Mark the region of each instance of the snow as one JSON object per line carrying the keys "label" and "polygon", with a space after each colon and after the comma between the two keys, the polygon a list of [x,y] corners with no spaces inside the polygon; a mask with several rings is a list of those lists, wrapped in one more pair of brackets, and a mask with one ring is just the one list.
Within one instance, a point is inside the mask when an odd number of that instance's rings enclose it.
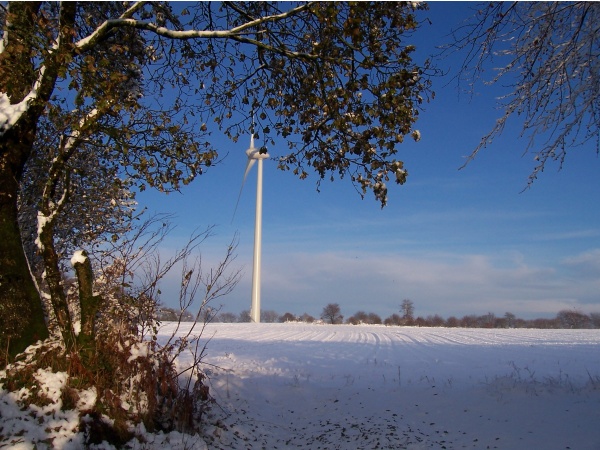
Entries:
{"label": "snow", "polygon": [[23,101],[15,105],[11,105],[9,97],[4,93],[0,93],[0,134],[2,134],[8,129],[14,125],[29,106],[28,101],[31,99],[28,97]]}
{"label": "snow", "polygon": [[[286,448],[323,449],[389,448],[422,449],[559,449],[598,450],[600,444],[600,330],[466,329],[302,324],[209,324],[202,338],[209,340],[204,361],[212,394],[217,402],[206,419],[202,438],[174,432],[169,434],[149,434],[141,426],[137,429],[146,442],[132,441],[128,448],[219,449]],[[0,391],[0,446],[20,449],[45,448],[73,449],[82,447],[83,436],[76,431],[77,419],[73,411],[61,411],[59,393],[64,381],[64,375],[38,371],[36,377],[41,380],[45,394],[56,402],[44,407],[43,415],[17,409],[16,398],[28,393]],[[159,340],[165,343],[177,325],[168,323],[161,328]],[[79,396],[81,402],[90,405],[95,399],[94,391]],[[192,361],[192,355],[182,354],[178,362],[183,368]],[[180,336],[188,332],[184,325],[177,332]],[[132,350],[132,356],[145,350],[140,347]],[[54,448],[46,445],[48,438],[53,439]],[[106,443],[93,448],[112,448]]]}
{"label": "snow", "polygon": [[42,252],[44,249],[43,245],[41,241],[41,235],[43,231],[47,224],[51,222],[51,217],[46,216],[40,211],[38,211],[37,216],[38,227],[37,228],[37,236],[34,242],[39,251]]}
{"label": "snow", "polygon": [[225,428],[212,431],[218,435],[209,448],[318,448],[327,449],[394,448],[423,449],[427,448],[572,449],[600,449],[600,330],[540,330],[520,329],[498,330],[335,325],[278,324],[213,324],[204,333],[214,338],[208,343],[206,362],[219,368],[210,371],[211,392],[225,413],[220,419]]}
{"label": "snow", "polygon": [[45,72],[45,66],[42,66],[38,73],[38,77],[31,91],[24,97],[22,101],[16,104],[11,104],[10,99],[6,93],[0,93],[0,136],[15,125],[24,113],[28,110],[31,103],[37,97],[39,88]]}
{"label": "snow", "polygon": [[142,357],[146,357],[148,354],[149,347],[147,342],[139,342],[133,344],[130,349],[130,353],[131,353],[130,357],[128,359],[128,363],[132,362],[136,359]]}
{"label": "snow", "polygon": [[85,252],[86,251],[80,250],[76,251],[75,251],[70,261],[72,266],[74,266],[79,263],[80,264],[84,264],[87,259],[88,259]]}

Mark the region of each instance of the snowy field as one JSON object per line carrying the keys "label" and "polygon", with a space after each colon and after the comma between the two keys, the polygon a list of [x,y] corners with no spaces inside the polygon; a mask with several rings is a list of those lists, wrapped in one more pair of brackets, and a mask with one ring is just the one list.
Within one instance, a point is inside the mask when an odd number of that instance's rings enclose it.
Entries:
{"label": "snowy field", "polygon": [[211,391],[217,401],[211,421],[220,425],[206,427],[208,448],[237,449],[430,449],[561,449],[600,450],[600,330],[459,329],[336,325],[277,324],[215,324],[208,327],[205,336],[212,336],[205,361],[215,366],[210,369]]}
{"label": "snowy field", "polygon": [[[202,338],[210,338],[205,359],[211,392],[216,401],[205,421],[204,438],[176,433],[153,435],[137,430],[142,439],[132,441],[124,448],[140,450],[285,449],[421,449],[600,450],[600,330],[500,330],[292,324],[209,324]],[[82,450],[85,437],[78,431],[78,412],[61,409],[60,400],[41,408],[30,405],[30,412],[14,403],[21,394],[0,391],[0,449],[35,450],[47,449]],[[58,399],[65,380],[64,374],[41,373],[48,397]],[[168,323],[162,327],[160,339],[165,341],[176,325]],[[177,361],[183,366],[190,363],[191,356],[184,355]],[[90,448],[105,450],[115,448],[104,443]]]}

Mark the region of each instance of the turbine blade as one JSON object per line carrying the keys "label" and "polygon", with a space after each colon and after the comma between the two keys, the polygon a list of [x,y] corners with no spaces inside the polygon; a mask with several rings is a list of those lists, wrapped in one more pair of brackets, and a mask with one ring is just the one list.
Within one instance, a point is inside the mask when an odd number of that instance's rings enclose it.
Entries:
{"label": "turbine blade", "polygon": [[256,159],[252,158],[248,158],[248,160],[245,171],[242,184],[242,188],[245,183],[249,172],[256,161]]}
{"label": "turbine blade", "polygon": [[233,222],[239,203],[246,180],[249,172],[256,161],[254,158],[248,158],[248,160],[239,193],[232,218],[232,222]]}

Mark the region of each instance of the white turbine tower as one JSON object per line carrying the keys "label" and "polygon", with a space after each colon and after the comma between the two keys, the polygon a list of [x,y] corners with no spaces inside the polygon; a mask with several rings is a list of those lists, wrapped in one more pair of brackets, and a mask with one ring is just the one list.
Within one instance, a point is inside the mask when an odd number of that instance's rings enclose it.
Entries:
{"label": "white turbine tower", "polygon": [[254,136],[252,132],[251,136],[250,147],[245,151],[248,159],[240,192],[238,199],[238,203],[248,174],[255,162],[258,162],[257,169],[257,182],[256,201],[255,224],[253,267],[251,303],[250,317],[252,322],[260,323],[260,306],[261,256],[262,228],[262,194],[263,160],[269,158],[269,154],[265,152],[261,154],[260,150],[254,147]]}

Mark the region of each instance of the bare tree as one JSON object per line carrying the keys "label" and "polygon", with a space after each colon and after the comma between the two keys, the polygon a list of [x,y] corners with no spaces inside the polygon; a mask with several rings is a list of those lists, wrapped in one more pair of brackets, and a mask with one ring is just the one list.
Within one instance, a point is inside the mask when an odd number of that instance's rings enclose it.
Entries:
{"label": "bare tree", "polygon": [[384,320],[384,324],[388,326],[398,326],[402,324],[402,319],[399,315],[395,313],[388,317]]}
{"label": "bare tree", "polygon": [[265,310],[261,311],[261,322],[269,323],[273,323],[278,321],[279,317],[279,315],[276,311],[270,310]]}
{"label": "bare tree", "polygon": [[450,316],[446,321],[446,326],[449,327],[456,328],[454,327],[459,327],[460,323],[459,319],[458,318],[454,316]]}
{"label": "bare tree", "polygon": [[289,312],[287,312],[280,317],[279,318],[279,322],[283,323],[288,322],[296,322],[298,319],[295,315]]}
{"label": "bare tree", "polygon": [[372,312],[368,314],[368,322],[371,324],[382,324],[382,320],[380,316],[377,314]]}
{"label": "bare tree", "polygon": [[478,326],[478,317],[479,316],[471,314],[473,315],[467,315],[463,316],[460,320],[460,326],[466,328],[477,328]]}
{"label": "bare tree", "polygon": [[307,313],[303,313],[299,318],[302,322],[309,323],[313,323],[315,320],[315,318],[311,315]]}
{"label": "bare tree", "polygon": [[368,319],[368,315],[366,312],[362,311],[358,311],[352,316],[347,319],[347,323],[354,324],[352,325],[357,325],[363,323],[369,323]]}
{"label": "bare tree", "polygon": [[414,319],[414,303],[409,299],[404,299],[401,304],[400,307],[400,311],[402,315],[402,318],[406,325],[407,324],[411,324]]}
{"label": "bare tree", "polygon": [[236,314],[229,312],[221,312],[218,317],[218,321],[224,323],[234,323],[238,321],[238,317]]}
{"label": "bare tree", "polygon": [[506,321],[506,327],[509,328],[514,328],[516,324],[517,317],[512,313],[508,312],[506,312],[504,316],[504,318]]}
{"label": "bare tree", "polygon": [[577,310],[573,309],[571,310],[562,310],[557,314],[556,319],[562,328],[573,329],[590,328],[591,324],[591,321],[589,316]]}
{"label": "bare tree", "polygon": [[244,310],[239,314],[238,321],[238,322],[243,323],[247,323],[253,321],[251,320],[250,311],[248,310]]}
{"label": "bare tree", "polygon": [[482,328],[494,328],[495,326],[496,318],[494,313],[490,312],[487,312],[489,313],[477,317],[477,327]]}
{"label": "bare tree", "polygon": [[536,163],[529,178],[530,185],[544,169],[548,162],[555,159],[561,168],[569,151],[592,141],[598,154],[600,146],[600,4],[596,2],[490,2],[479,6],[473,18],[455,31],[453,41],[445,50],[464,50],[466,54],[458,79],[467,80],[473,90],[476,81],[483,78],[491,69],[499,67],[493,77],[484,81],[490,84],[501,84],[511,91],[499,99],[504,112],[488,134],[483,137],[468,159],[472,159],[501,133],[510,117],[519,116],[522,120],[522,135],[529,135],[529,141],[525,149],[534,151]]}
{"label": "bare tree", "polygon": [[371,312],[372,313],[367,313],[363,311],[357,311],[354,315],[347,319],[347,323],[355,325],[364,324],[382,324],[382,319],[378,314]]}
{"label": "bare tree", "polygon": [[321,315],[321,319],[331,324],[337,324],[342,323],[343,319],[343,315],[341,315],[341,310],[339,304],[335,303],[330,303],[324,307]]}
{"label": "bare tree", "polygon": [[429,326],[436,327],[440,327],[444,326],[446,322],[440,315],[436,314],[432,316],[427,316],[426,321]]}

